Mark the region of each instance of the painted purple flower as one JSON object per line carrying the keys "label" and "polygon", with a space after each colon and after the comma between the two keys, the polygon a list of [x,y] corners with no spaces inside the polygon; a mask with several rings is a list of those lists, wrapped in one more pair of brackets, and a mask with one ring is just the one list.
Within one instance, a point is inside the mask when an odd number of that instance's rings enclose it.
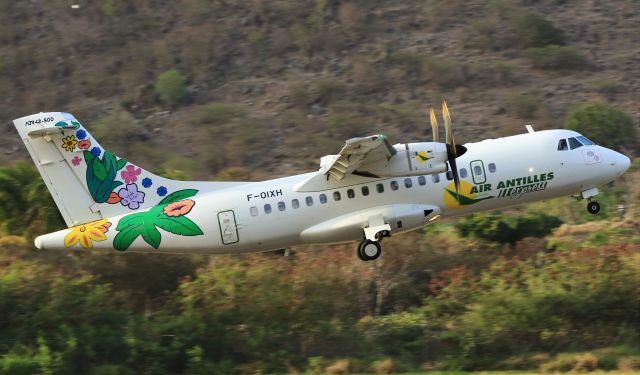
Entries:
{"label": "painted purple flower", "polygon": [[141,174],[141,169],[139,168],[136,169],[135,166],[131,165],[127,165],[124,171],[121,171],[121,176],[126,183],[129,184],[133,183],[137,181],[137,176]]}
{"label": "painted purple flower", "polygon": [[72,163],[74,166],[78,166],[81,163],[82,159],[80,157],[76,156],[72,159]]}
{"label": "painted purple flower", "polygon": [[133,210],[138,209],[140,204],[144,202],[145,193],[138,191],[138,188],[136,184],[127,184],[126,187],[119,190],[118,195],[121,199],[121,204],[128,207]]}
{"label": "painted purple flower", "polygon": [[157,194],[160,196],[165,196],[167,193],[167,188],[163,186],[161,186],[157,188]]}
{"label": "painted purple flower", "polygon": [[90,152],[94,157],[98,157],[100,156],[102,151],[101,150],[99,147],[93,147]]}
{"label": "painted purple flower", "polygon": [[144,188],[148,188],[152,186],[152,180],[149,178],[147,177],[142,180],[142,184]]}

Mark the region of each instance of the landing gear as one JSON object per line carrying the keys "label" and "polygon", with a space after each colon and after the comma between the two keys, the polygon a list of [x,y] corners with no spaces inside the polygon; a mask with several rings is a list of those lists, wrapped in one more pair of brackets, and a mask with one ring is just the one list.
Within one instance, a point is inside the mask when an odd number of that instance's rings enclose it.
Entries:
{"label": "landing gear", "polygon": [[582,199],[588,199],[587,210],[590,214],[597,214],[600,210],[600,204],[597,202],[592,200],[594,196],[595,196],[599,193],[597,188],[592,188],[581,192],[581,195]]}
{"label": "landing gear", "polygon": [[587,207],[588,212],[592,214],[597,214],[600,210],[600,205],[598,202],[589,200]]}
{"label": "landing gear", "polygon": [[359,244],[357,251],[358,258],[364,261],[371,261],[376,259],[380,257],[382,249],[379,241],[374,241],[366,239]]}

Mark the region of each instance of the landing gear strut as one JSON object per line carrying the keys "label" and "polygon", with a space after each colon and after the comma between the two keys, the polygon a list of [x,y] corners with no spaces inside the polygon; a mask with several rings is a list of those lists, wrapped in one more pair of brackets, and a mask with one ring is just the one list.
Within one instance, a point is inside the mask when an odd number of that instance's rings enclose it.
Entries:
{"label": "landing gear strut", "polygon": [[593,214],[597,214],[600,210],[600,204],[597,202],[590,199],[589,200],[587,205],[587,209],[589,213]]}

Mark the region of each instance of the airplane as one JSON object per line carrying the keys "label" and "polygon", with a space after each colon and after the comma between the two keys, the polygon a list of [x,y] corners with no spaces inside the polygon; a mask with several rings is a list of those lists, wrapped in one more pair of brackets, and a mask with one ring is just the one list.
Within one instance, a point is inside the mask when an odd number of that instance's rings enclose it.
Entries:
{"label": "airplane", "polygon": [[37,249],[108,249],[117,251],[214,254],[252,252],[286,249],[296,245],[359,241],[355,255],[363,261],[376,260],[382,253],[381,241],[390,235],[416,229],[436,220],[579,193],[590,213],[596,214],[601,206],[593,199],[598,193],[598,187],[619,177],[629,168],[630,159],[622,154],[595,144],[579,133],[566,129],[535,131],[527,124],[527,133],[461,145],[455,145],[449,111],[444,101],[442,107],[446,142],[439,142],[438,122],[433,108],[428,112],[434,141],[392,145],[384,134],[349,139],[339,153],[321,157],[319,171],[258,182],[215,182],[171,180],[154,174],[105,150],[72,114],[61,112],[40,113],[20,118],[13,122],[69,228],[39,236],[34,241]]}

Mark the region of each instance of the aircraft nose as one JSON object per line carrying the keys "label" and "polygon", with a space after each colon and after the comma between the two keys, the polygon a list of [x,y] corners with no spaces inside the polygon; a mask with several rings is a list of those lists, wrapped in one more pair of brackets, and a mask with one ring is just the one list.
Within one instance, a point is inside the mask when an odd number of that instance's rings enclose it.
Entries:
{"label": "aircraft nose", "polygon": [[630,160],[627,156],[617,152],[613,151],[613,154],[611,160],[611,165],[615,168],[619,175],[622,175],[630,166]]}

